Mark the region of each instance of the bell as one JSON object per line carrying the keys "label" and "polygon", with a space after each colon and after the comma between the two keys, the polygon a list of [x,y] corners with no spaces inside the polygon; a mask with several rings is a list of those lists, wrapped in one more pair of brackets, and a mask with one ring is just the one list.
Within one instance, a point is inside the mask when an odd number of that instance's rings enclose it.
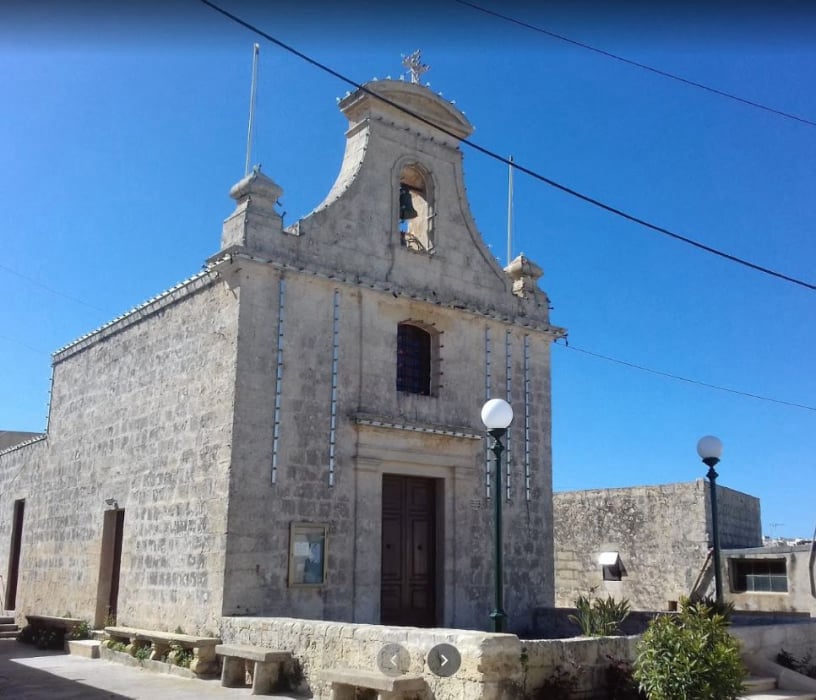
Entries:
{"label": "bell", "polygon": [[416,218],[418,215],[417,211],[413,208],[412,197],[409,188],[405,185],[400,185],[399,206],[399,219],[404,220]]}

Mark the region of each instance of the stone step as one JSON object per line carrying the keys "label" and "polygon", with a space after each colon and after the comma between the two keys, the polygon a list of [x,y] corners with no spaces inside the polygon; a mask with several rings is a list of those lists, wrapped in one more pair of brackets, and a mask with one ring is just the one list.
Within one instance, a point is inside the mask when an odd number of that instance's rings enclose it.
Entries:
{"label": "stone step", "polygon": [[4,616],[0,616],[0,625],[7,624],[14,624],[14,617],[12,616],[8,616],[2,615]]}
{"label": "stone step", "polygon": [[777,688],[777,683],[776,678],[771,676],[767,677],[750,676],[744,681],[744,685],[746,694],[753,695],[757,693],[775,689]]}
{"label": "stone step", "polygon": [[16,632],[18,629],[17,625],[13,623],[0,623],[0,632],[5,632],[12,631]]}
{"label": "stone step", "polygon": [[15,639],[18,633],[17,629],[12,631],[0,631],[0,639]]}
{"label": "stone step", "polygon": [[73,655],[94,659],[99,658],[100,654],[100,642],[96,640],[69,640],[67,644],[69,653]]}

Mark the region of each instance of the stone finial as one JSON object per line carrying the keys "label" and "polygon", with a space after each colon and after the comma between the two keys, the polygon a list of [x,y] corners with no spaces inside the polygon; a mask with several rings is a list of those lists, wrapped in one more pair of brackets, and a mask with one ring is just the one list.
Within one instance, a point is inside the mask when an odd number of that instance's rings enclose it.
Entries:
{"label": "stone finial", "polygon": [[512,290],[514,295],[524,298],[539,292],[537,281],[543,274],[543,269],[537,265],[528,258],[521,254],[514,259],[504,270],[513,280],[513,285]]}
{"label": "stone finial", "polygon": [[222,231],[221,250],[238,246],[253,252],[270,252],[272,243],[271,235],[282,232],[282,219],[275,209],[276,204],[283,191],[272,179],[260,172],[260,168],[256,167],[253,171],[242,179],[232,187],[229,194],[236,202],[236,210],[225,220]]}

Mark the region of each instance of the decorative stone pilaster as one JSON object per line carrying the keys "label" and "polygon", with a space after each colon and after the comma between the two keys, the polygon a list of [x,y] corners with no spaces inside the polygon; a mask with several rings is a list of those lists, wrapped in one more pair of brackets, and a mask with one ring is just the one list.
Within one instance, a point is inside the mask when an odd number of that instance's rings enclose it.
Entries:
{"label": "decorative stone pilaster", "polygon": [[503,270],[513,279],[513,286],[512,291],[514,295],[524,298],[528,297],[540,292],[537,281],[543,274],[543,269],[523,255],[519,255]]}
{"label": "decorative stone pilaster", "polygon": [[231,188],[230,195],[236,202],[236,209],[224,222],[222,231],[221,250],[238,247],[253,253],[269,253],[272,249],[272,236],[282,233],[282,219],[275,209],[276,202],[284,190],[271,179],[256,169]]}

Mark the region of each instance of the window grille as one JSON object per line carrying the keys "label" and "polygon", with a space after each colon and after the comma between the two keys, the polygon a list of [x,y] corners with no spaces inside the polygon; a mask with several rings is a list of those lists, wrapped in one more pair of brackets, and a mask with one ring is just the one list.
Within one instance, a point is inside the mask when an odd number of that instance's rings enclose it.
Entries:
{"label": "window grille", "polygon": [[733,586],[735,592],[762,592],[783,593],[788,591],[788,583],[785,559],[734,559],[733,564],[734,579]]}
{"label": "window grille", "polygon": [[411,324],[403,323],[398,325],[397,352],[397,391],[426,395],[431,395],[431,335],[427,331]]}

